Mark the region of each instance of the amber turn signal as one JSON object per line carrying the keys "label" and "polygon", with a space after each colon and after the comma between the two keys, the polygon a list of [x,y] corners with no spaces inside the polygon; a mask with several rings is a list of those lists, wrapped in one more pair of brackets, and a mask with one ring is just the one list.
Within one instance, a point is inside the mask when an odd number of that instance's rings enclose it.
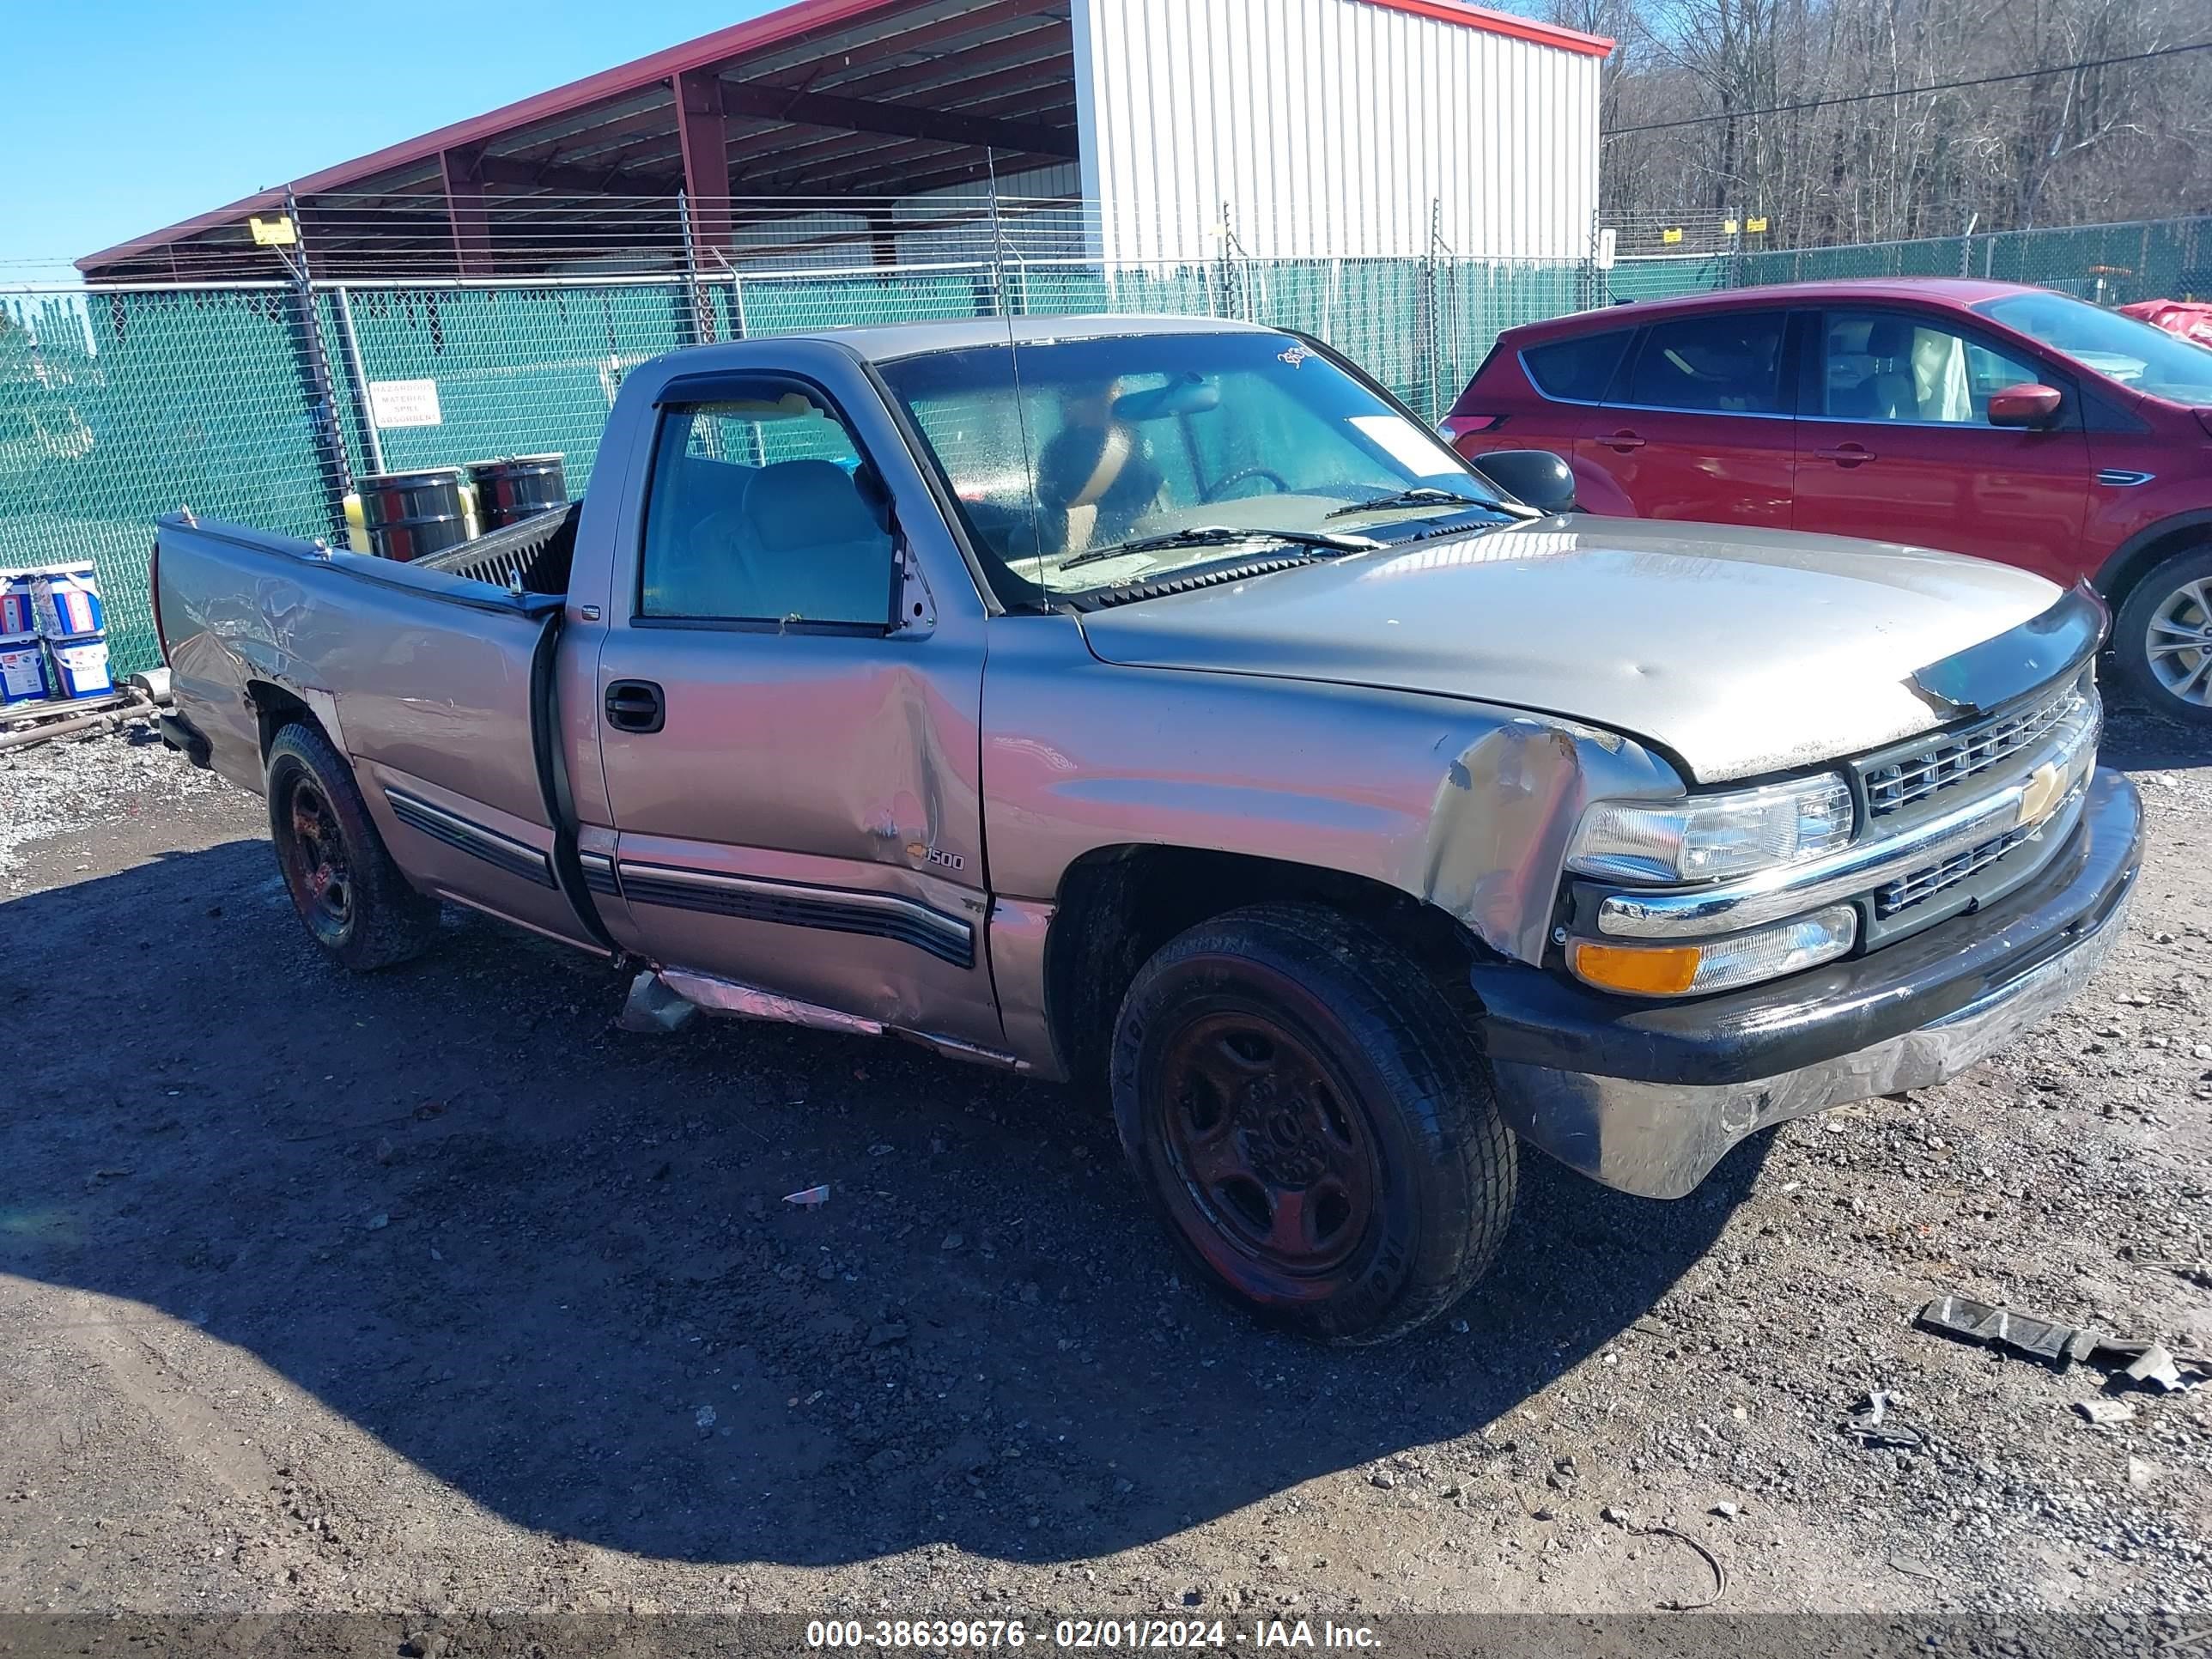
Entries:
{"label": "amber turn signal", "polygon": [[1579,979],[1601,988],[1633,994],[1679,995],[1692,988],[1704,953],[1698,946],[1632,946],[1576,940],[1570,947],[1571,966]]}

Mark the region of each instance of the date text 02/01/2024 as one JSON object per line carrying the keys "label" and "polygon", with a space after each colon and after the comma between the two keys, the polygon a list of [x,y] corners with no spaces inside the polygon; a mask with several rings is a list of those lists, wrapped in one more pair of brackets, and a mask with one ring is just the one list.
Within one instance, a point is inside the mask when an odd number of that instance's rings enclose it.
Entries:
{"label": "date text 02/01/2024", "polygon": [[1033,1632],[1023,1620],[814,1620],[806,1627],[806,1645],[817,1650],[878,1648],[922,1650],[1023,1647],[1033,1643],[1070,1650],[1218,1650],[1233,1645],[1262,1649],[1372,1649],[1377,1642],[1371,1626],[1279,1619],[1255,1621],[1249,1630],[1234,1630],[1219,1620],[1063,1619]]}

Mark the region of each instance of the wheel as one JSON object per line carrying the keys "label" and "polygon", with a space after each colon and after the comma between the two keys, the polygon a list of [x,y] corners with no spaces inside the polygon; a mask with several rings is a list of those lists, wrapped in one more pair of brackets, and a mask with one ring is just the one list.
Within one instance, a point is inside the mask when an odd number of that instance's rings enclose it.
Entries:
{"label": "wheel", "polygon": [[1204,493],[1203,499],[1209,502],[1229,499],[1227,493],[1232,487],[1249,480],[1262,480],[1271,484],[1277,494],[1292,494],[1291,485],[1280,473],[1265,465],[1253,465],[1240,469],[1224,477]]}
{"label": "wheel", "polygon": [[1231,912],[1170,940],[1138,972],[1116,1022],[1110,1071],[1114,1109],[1126,1152],[1170,1231],[1218,1285],[1261,1316],[1320,1340],[1347,1345],[1381,1342],[1401,1335],[1451,1305],[1487,1271],[1509,1223],[1515,1198],[1517,1150],[1497,1109],[1487,1069],[1462,1015],[1412,961],[1373,932],[1319,906],[1272,904]]}
{"label": "wheel", "polygon": [[266,792],[273,845],[293,904],[312,937],[344,966],[361,972],[392,965],[419,955],[433,942],[438,925],[439,904],[411,887],[394,864],[366,809],[351,770],[319,729],[301,721],[285,726],[272,741],[266,764]]}
{"label": "wheel", "polygon": [[2119,612],[2113,629],[2113,646],[2122,674],[2157,713],[2199,725],[2212,726],[2212,547],[2202,547],[2172,557],[2152,570],[2136,584]]}

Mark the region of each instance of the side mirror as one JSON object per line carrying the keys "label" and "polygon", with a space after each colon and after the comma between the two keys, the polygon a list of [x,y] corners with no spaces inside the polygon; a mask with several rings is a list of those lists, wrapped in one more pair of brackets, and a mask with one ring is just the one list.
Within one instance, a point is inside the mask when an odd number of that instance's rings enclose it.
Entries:
{"label": "side mirror", "polygon": [[2063,396],[2057,389],[2041,384],[2027,383],[2008,387],[1991,394],[1987,405],[1987,418],[1991,426],[2005,428],[2037,428],[2049,424],[2059,414]]}
{"label": "side mirror", "polygon": [[1469,465],[1504,493],[1548,516],[1579,511],[1575,480],[1567,462],[1553,452],[1533,449],[1491,452],[1470,459]]}

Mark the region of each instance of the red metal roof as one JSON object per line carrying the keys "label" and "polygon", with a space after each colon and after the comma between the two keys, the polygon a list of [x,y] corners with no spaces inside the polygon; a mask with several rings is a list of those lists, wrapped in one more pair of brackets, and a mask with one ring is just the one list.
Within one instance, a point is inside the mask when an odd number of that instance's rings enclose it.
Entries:
{"label": "red metal roof", "polygon": [[[146,275],[189,252],[210,253],[241,234],[246,216],[282,206],[289,191],[317,216],[322,249],[349,214],[367,237],[370,207],[430,206],[441,198],[441,157],[476,149],[488,153],[483,174],[509,186],[552,194],[499,198],[509,209],[529,210],[580,195],[556,180],[575,179],[580,159],[606,179],[599,191],[672,198],[678,173],[670,82],[690,71],[752,69],[738,94],[838,94],[856,77],[863,94],[902,96],[901,86],[927,74],[939,41],[979,21],[991,26],[992,40],[940,60],[960,67],[963,79],[932,89],[949,120],[969,115],[1072,134],[1074,106],[1066,0],[975,0],[964,8],[939,0],[799,0],[778,10],[265,190],[77,260],[80,270],[112,278],[137,263]],[[761,175],[769,193],[867,192],[924,188],[956,179],[961,159],[941,141],[807,131],[803,118],[780,125],[772,111],[735,111],[731,156],[739,173]],[[1603,56],[1613,44],[1599,37],[1449,0],[1358,0],[1361,3],[1589,56]],[[812,36],[836,51],[830,76],[787,56]],[[1036,76],[1050,69],[1066,81],[1064,99],[1042,95]],[[1039,26],[1046,11],[1056,13],[1056,40]],[[1036,44],[1024,47],[1010,36],[1026,28]],[[856,33],[881,23],[881,38]],[[371,205],[355,194],[387,198]]]}
{"label": "red metal roof", "polygon": [[[288,186],[300,197],[336,190],[391,171],[436,159],[444,150],[485,141],[535,122],[560,116],[656,84],[685,70],[699,69],[910,4],[912,0],[800,0],[777,10],[302,177]],[[243,216],[283,203],[287,187],[275,187],[76,260],[79,270],[88,270],[158,250],[196,232],[234,223]]]}
{"label": "red metal roof", "polygon": [[1365,3],[1586,55],[1603,58],[1610,53],[1616,44],[1613,40],[1516,15],[1446,0],[1364,0]]}

